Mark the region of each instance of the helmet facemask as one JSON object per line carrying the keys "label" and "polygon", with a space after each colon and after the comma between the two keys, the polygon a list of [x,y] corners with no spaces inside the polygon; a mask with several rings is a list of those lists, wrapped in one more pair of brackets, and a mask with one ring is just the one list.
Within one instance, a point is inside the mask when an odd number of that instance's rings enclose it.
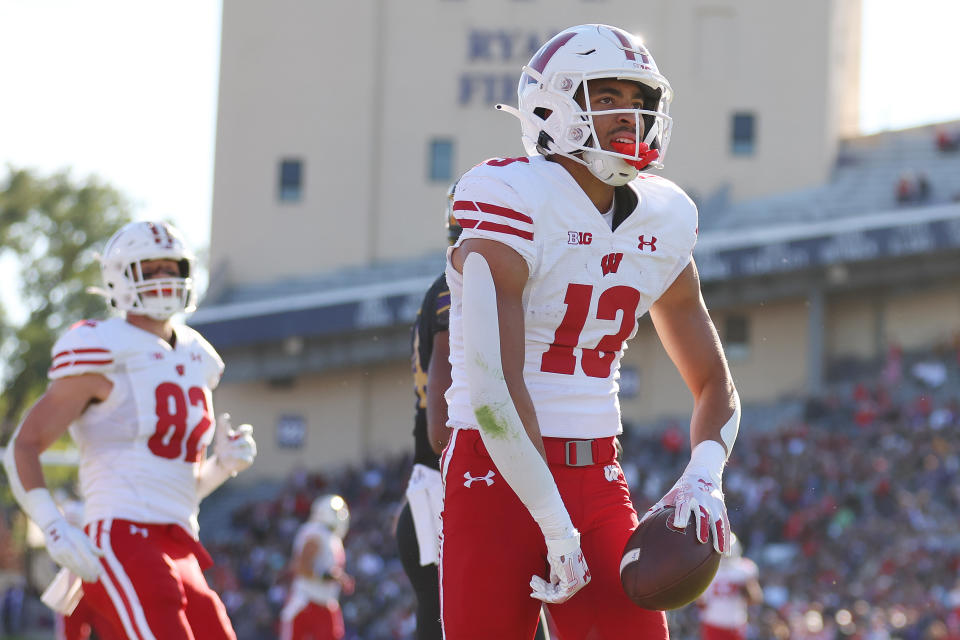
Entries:
{"label": "helmet facemask", "polygon": [[185,258],[177,261],[180,275],[176,277],[169,276],[145,278],[142,269],[143,262],[161,258],[150,258],[130,263],[124,271],[123,276],[129,283],[135,295],[131,305],[127,310],[160,320],[164,320],[179,312],[192,311],[195,307],[193,300],[193,280],[190,276],[191,262]]}
{"label": "helmet facemask", "polygon": [[[114,308],[130,313],[147,316],[157,320],[167,320],[176,313],[193,311],[196,307],[193,273],[193,256],[186,247],[177,231],[165,223],[138,222],[126,225],[109,240],[100,261],[105,289],[96,291],[109,299]],[[169,260],[177,263],[178,275],[144,278],[143,263],[153,260]]]}

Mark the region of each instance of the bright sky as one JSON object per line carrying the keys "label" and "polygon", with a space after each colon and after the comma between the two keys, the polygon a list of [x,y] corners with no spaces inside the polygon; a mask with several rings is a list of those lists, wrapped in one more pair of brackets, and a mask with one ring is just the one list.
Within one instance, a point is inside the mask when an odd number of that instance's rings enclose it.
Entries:
{"label": "bright sky", "polygon": [[[0,80],[4,89],[0,107],[0,166],[32,167],[46,173],[69,166],[76,178],[96,173],[133,199],[136,218],[172,217],[195,248],[208,244],[219,51],[220,0],[168,0],[164,2],[133,2],[125,0],[0,0]],[[960,118],[960,82],[956,82],[956,42],[960,25],[960,2],[953,0],[911,0],[906,10],[902,0],[864,0],[862,127],[867,132]]]}

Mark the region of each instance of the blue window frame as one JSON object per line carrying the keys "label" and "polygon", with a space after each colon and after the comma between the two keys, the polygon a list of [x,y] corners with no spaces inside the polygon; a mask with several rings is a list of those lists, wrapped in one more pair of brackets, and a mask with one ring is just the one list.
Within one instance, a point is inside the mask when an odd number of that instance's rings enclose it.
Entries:
{"label": "blue window frame", "polygon": [[731,153],[735,155],[751,155],[755,152],[756,142],[756,119],[753,113],[740,112],[742,113],[734,113],[732,117],[731,138]]}
{"label": "blue window frame", "polygon": [[303,161],[299,159],[282,159],[279,166],[278,197],[281,202],[298,202],[302,200],[303,184]]}
{"label": "blue window frame", "polygon": [[451,139],[445,138],[437,138],[430,141],[428,174],[431,181],[440,182],[449,182],[453,177],[453,161],[454,143]]}

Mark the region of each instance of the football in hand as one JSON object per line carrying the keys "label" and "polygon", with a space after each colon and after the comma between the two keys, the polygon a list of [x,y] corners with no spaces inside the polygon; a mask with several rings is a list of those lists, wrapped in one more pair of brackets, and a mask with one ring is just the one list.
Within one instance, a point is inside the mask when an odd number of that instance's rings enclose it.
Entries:
{"label": "football in hand", "polygon": [[712,581],[718,568],[721,556],[714,551],[712,541],[703,544],[698,541],[693,521],[682,531],[673,527],[674,507],[667,507],[639,526],[630,537],[624,549],[620,569],[621,583],[626,594],[637,606],[650,610],[669,610],[685,606],[699,597]]}

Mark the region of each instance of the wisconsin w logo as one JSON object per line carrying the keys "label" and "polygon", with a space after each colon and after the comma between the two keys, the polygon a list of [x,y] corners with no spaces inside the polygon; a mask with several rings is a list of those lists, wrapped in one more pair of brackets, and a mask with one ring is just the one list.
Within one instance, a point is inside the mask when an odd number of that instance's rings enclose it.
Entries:
{"label": "wisconsin w logo", "polygon": [[602,275],[605,276],[611,273],[616,273],[624,254],[622,253],[611,253],[602,257],[601,262]]}

